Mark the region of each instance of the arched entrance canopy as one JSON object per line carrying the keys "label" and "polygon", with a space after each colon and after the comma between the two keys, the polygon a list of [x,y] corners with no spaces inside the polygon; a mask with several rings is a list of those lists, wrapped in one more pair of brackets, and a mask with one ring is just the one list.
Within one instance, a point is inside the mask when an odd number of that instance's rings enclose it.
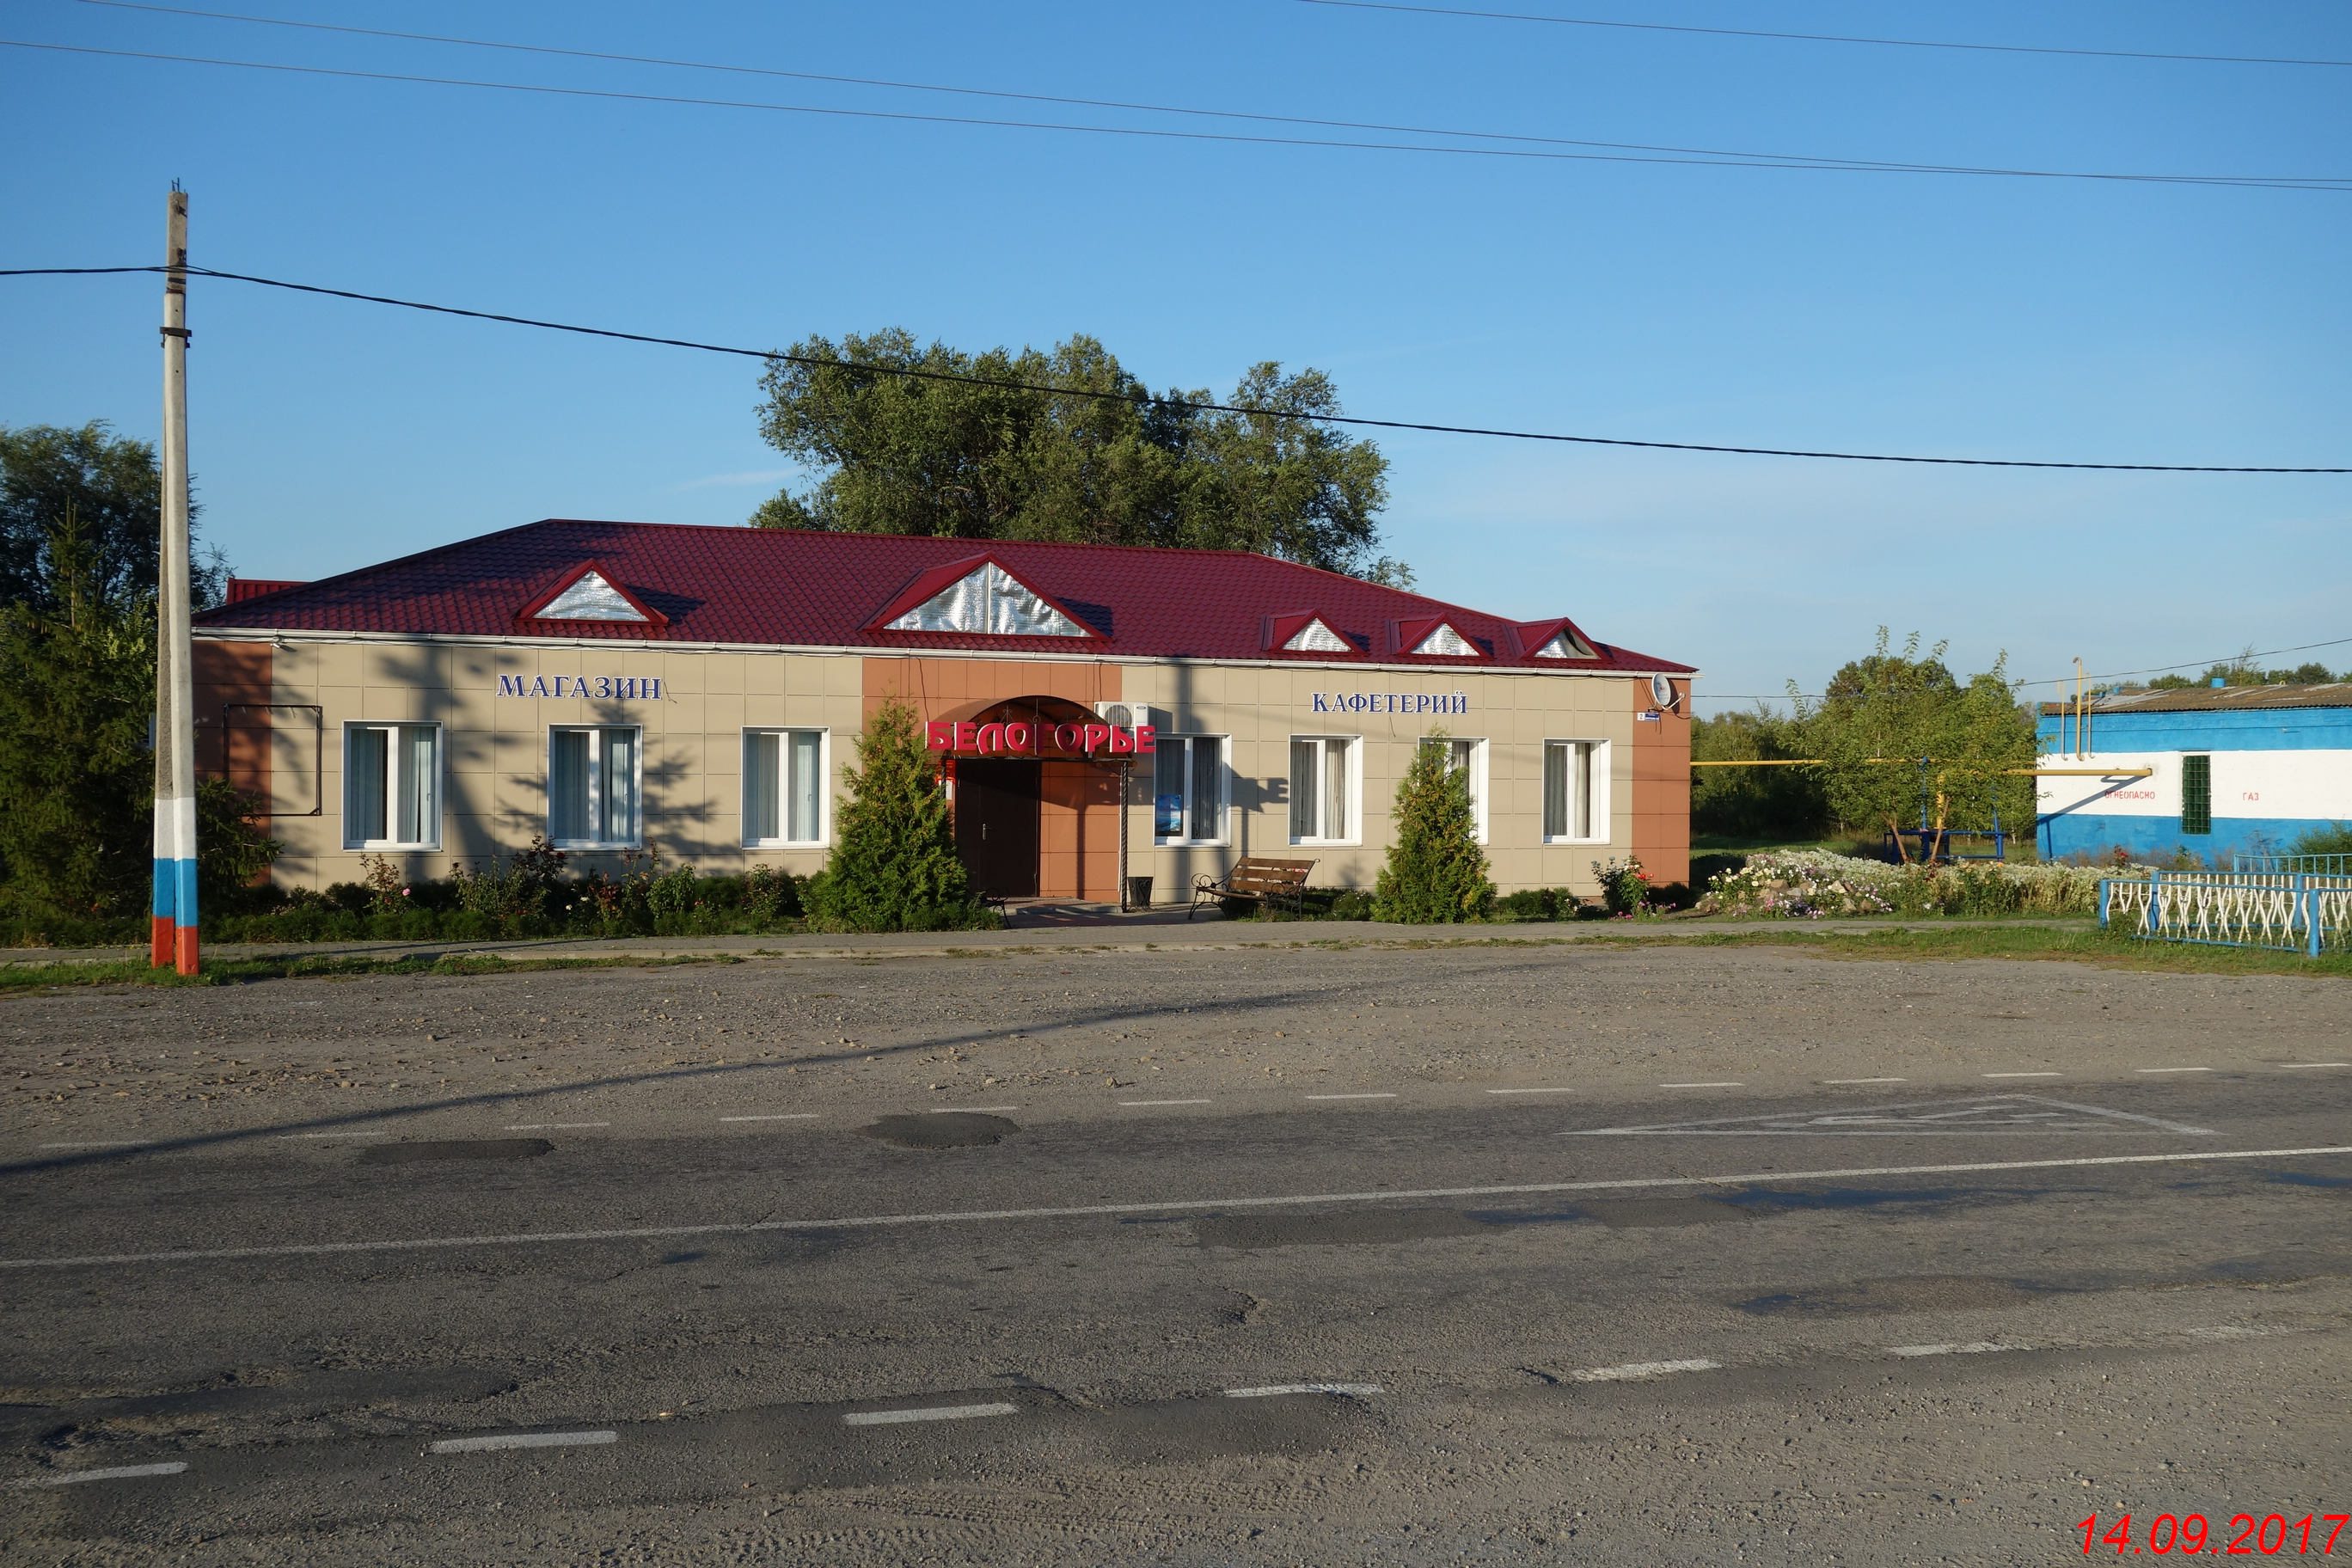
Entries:
{"label": "arched entrance canopy", "polygon": [[1121,760],[1156,752],[1153,727],[1112,725],[1078,702],[1056,696],[1034,695],[975,702],[926,723],[928,749],[959,758],[1001,757],[1009,759]]}

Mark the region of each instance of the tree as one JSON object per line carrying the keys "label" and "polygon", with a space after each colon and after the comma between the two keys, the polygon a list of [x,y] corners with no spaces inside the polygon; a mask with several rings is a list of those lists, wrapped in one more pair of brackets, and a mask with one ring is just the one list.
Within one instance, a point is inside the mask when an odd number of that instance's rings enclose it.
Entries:
{"label": "tree", "polygon": [[154,681],[154,622],[151,601],[126,605],[103,591],[112,565],[81,531],[78,510],[69,501],[37,554],[38,571],[19,600],[0,609],[0,886],[13,912],[60,914],[81,920],[134,914],[144,908],[151,889],[152,759],[148,744]]}
{"label": "tree", "polygon": [[1478,844],[1466,771],[1452,765],[1453,751],[1443,730],[1433,731],[1423,742],[1399,786],[1394,808],[1395,836],[1375,885],[1374,919],[1402,923],[1452,923],[1482,919],[1490,911],[1496,895],[1483,847]]}
{"label": "tree", "polygon": [[1324,423],[1340,409],[1330,378],[1312,368],[1286,377],[1276,363],[1257,364],[1242,379],[1230,403],[1266,413],[1223,414],[1188,406],[1211,401],[1206,391],[1155,396],[1095,339],[1077,334],[1047,353],[994,349],[974,356],[892,328],[868,337],[812,338],[792,349],[799,363],[777,359],[764,374],[761,432],[771,445],[823,473],[804,492],[782,491],[752,514],[753,525],[988,540],[1040,540],[1251,550],[1405,586],[1411,572],[1380,552],[1375,515],[1386,500],[1385,459],[1375,447]]}
{"label": "tree", "polygon": [[2033,723],[2018,703],[2003,654],[1991,669],[1961,685],[1941,660],[1947,644],[1938,643],[1921,659],[1916,631],[1899,654],[1890,652],[1890,633],[1881,626],[1874,654],[1840,668],[1817,708],[1791,693],[1812,754],[1825,758],[1824,788],[1831,815],[1844,827],[1900,829],[1912,826],[1924,804],[1929,825],[1966,830],[1990,828],[1995,812],[2012,826],[2032,821],[2032,780],[2015,772],[2032,768],[2037,752]]}
{"label": "tree", "polygon": [[[1799,766],[1694,768],[1690,823],[1695,831],[1749,839],[1796,841],[1818,837],[1829,819],[1822,773],[1817,767]],[[1744,761],[1801,759],[1811,755],[1803,725],[1769,710],[1761,701],[1753,712],[1730,711],[1712,719],[1696,716],[1691,721],[1691,754],[1694,761]]]}
{"label": "tree", "polygon": [[843,773],[851,797],[840,806],[835,845],[825,869],[810,879],[802,897],[813,927],[839,932],[979,929],[997,923],[978,900],[956,848],[950,813],[937,765],[924,748],[912,708],[893,700],[874,712],[857,742],[861,767]]}
{"label": "tree", "polygon": [[[79,571],[100,601],[123,605],[156,594],[159,553],[161,479],[155,450],[149,443],[114,437],[102,420],[75,429],[41,426],[0,429],[0,604],[33,603],[51,611],[58,606],[45,595],[55,574],[47,556],[52,533],[69,509],[75,514],[88,561]],[[215,551],[192,563],[192,590],[197,608],[219,602],[227,568]],[[191,500],[191,531],[198,508]]]}

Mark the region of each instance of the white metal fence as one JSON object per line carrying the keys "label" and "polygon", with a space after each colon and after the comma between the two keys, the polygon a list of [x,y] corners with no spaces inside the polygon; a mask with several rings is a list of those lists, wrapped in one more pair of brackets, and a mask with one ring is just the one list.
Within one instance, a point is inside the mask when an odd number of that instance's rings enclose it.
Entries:
{"label": "white metal fence", "polygon": [[2103,929],[2122,929],[2147,940],[2276,949],[2317,956],[2324,952],[2352,950],[2352,875],[2293,873],[2154,872],[2144,879],[2104,879],[2100,884],[2100,922]]}

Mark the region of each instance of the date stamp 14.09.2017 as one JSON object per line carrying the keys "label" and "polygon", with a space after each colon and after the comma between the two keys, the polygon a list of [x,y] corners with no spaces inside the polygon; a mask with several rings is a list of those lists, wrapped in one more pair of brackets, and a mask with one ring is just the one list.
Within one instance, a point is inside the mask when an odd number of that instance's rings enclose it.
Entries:
{"label": "date stamp 14.09.2017", "polygon": [[[2296,1520],[2281,1513],[2230,1515],[2226,1530],[2214,1527],[2203,1514],[2158,1514],[2142,1531],[2136,1531],[2133,1516],[2127,1513],[2114,1520],[2104,1531],[2097,1514],[2077,1523],[2084,1535],[2083,1552],[2087,1556],[2104,1545],[2123,1555],[2212,1552],[2226,1555],[2275,1555],[2290,1552],[2297,1555],[2333,1555],[2339,1534],[2352,1515],[2307,1513]],[[2347,1540],[2347,1556],[2352,1556],[2352,1540]]]}

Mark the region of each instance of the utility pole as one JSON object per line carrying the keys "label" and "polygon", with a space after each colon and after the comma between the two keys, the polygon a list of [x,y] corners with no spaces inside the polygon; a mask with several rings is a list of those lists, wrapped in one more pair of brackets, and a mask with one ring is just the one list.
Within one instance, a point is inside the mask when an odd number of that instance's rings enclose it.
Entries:
{"label": "utility pole", "polygon": [[163,364],[161,522],[157,659],[157,707],[153,822],[154,851],[151,966],[173,963],[180,974],[194,975],[199,971],[190,586],[189,485],[186,421],[186,304],[187,196],[175,183],[167,198],[167,267],[162,335]]}

